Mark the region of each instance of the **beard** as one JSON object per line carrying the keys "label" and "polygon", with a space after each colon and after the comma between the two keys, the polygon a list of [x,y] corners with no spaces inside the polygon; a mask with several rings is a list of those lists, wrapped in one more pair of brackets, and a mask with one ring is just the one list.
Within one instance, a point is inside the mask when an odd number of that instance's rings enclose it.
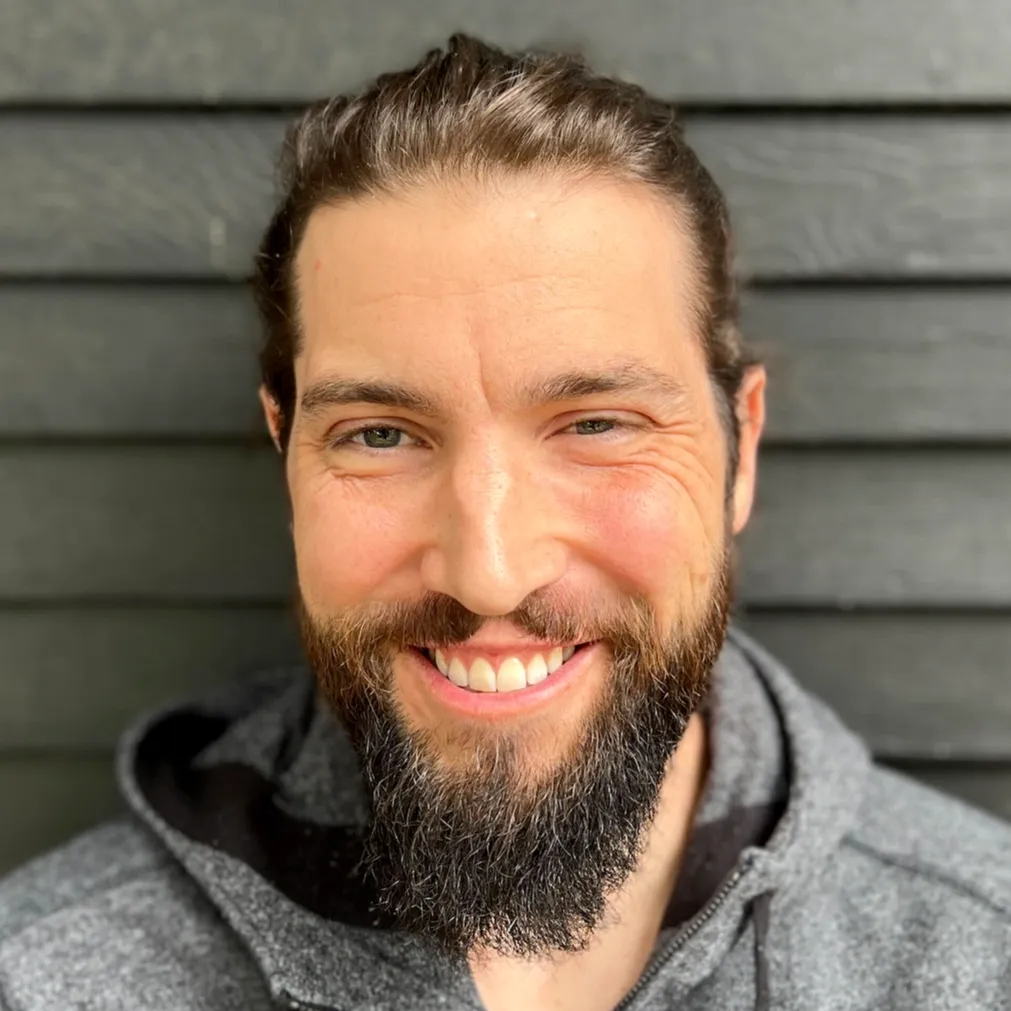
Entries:
{"label": "beard", "polygon": [[653,822],[668,763],[709,686],[711,671],[724,642],[731,601],[731,559],[728,547],[694,621],[660,635],[651,606],[641,597],[630,597],[619,613],[566,615],[535,593],[507,618],[519,629],[544,642],[598,641],[609,648],[610,664],[600,696],[570,746],[546,774],[533,778],[524,768],[523,731],[468,729],[456,737],[467,758],[449,768],[431,732],[411,726],[396,698],[392,668],[394,654],[419,643],[460,644],[475,634],[486,621],[450,597],[433,593],[416,604],[375,605],[337,616],[317,618],[299,600],[298,615],[304,647],[322,693],[346,729],[357,754],[369,802],[361,869],[375,890],[377,911],[397,926],[426,940],[452,959],[479,948],[524,958],[584,950],[606,914],[608,898],[631,876],[641,856],[646,828]]}

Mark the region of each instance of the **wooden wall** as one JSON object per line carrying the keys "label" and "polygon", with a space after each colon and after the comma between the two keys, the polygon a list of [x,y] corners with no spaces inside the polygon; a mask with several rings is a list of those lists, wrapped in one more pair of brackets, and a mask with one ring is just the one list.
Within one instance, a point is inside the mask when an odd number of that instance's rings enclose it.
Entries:
{"label": "wooden wall", "polygon": [[133,714],[247,667],[290,657],[296,646],[281,608],[292,579],[279,468],[261,433],[255,397],[257,331],[243,280],[271,199],[271,160],[286,119],[304,100],[355,86],[374,72],[403,64],[460,27],[507,45],[558,44],[585,49],[600,65],[683,101],[690,135],[731,198],[748,285],[743,325],[771,363],[771,421],[756,518],[744,542],[740,597],[746,624],[867,737],[881,758],[1011,817],[1011,4],[1004,0],[782,0],[758,5],[750,0],[382,0],[81,0],[59,5],[3,0],[0,24],[0,868],[7,867],[116,809],[109,749]]}

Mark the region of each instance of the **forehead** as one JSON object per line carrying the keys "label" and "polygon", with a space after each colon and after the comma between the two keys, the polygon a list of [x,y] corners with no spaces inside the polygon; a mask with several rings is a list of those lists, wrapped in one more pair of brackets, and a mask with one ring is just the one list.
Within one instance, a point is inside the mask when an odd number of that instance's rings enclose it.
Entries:
{"label": "forehead", "polygon": [[599,178],[572,180],[529,176],[474,183],[431,183],[400,192],[321,207],[312,213],[295,263],[303,370],[336,364],[332,356],[339,351],[342,366],[396,368],[409,363],[466,369],[463,359],[480,360],[481,367],[504,379],[526,362],[632,352],[655,362],[697,343],[694,260],[689,236],[671,205],[646,185]]}

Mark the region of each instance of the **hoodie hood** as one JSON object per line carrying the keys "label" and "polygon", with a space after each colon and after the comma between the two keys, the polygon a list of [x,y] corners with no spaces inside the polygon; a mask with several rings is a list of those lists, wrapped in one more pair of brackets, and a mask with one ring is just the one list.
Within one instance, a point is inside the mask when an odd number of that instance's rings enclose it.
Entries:
{"label": "hoodie hood", "polygon": [[[249,951],[274,999],[293,1006],[369,1011],[395,1011],[410,993],[412,1006],[477,1009],[483,1007],[467,968],[438,959],[420,939],[393,929],[372,912],[372,894],[356,870],[368,805],[351,744],[304,667],[249,676],[203,701],[163,710],[142,720],[122,737],[117,754],[117,777],[128,806],[170,850]],[[769,1007],[767,936],[811,878],[819,874],[855,819],[871,762],[865,746],[823,703],[804,692],[783,667],[739,629],[731,628],[713,673],[711,689],[702,709],[708,728],[710,763],[677,882],[651,960],[621,1005],[622,1011],[674,1006],[709,977],[739,944],[750,943],[756,1008]]]}

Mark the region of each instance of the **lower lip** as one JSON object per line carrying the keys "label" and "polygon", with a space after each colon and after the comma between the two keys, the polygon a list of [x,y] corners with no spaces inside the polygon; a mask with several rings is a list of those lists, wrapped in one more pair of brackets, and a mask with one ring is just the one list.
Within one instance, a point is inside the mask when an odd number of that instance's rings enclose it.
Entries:
{"label": "lower lip", "polygon": [[509,692],[478,692],[456,686],[445,676],[422,654],[412,649],[404,651],[404,655],[425,681],[428,688],[443,707],[462,716],[477,718],[502,718],[521,714],[544,705],[570,690],[601,647],[598,641],[581,648],[558,669],[536,685]]}

